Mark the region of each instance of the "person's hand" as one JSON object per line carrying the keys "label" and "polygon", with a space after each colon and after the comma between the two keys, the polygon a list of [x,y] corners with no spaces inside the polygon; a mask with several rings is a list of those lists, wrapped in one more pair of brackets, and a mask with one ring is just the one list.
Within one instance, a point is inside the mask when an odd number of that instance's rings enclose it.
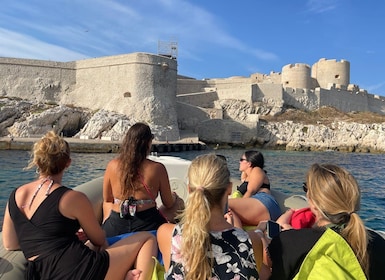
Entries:
{"label": "person's hand", "polygon": [[83,230],[83,229],[80,228],[76,234],[79,240],[83,242],[83,243],[87,241],[88,240],[88,236],[86,234]]}
{"label": "person's hand", "polygon": [[259,223],[256,228],[255,230],[259,230],[263,232],[265,232],[267,229],[267,220],[263,221],[259,222]]}
{"label": "person's hand", "polygon": [[294,209],[289,209],[284,213],[277,219],[277,224],[278,222],[283,230],[290,229],[292,228],[291,223],[290,225],[292,216],[295,211]]}
{"label": "person's hand", "polygon": [[235,227],[240,228],[242,228],[242,223],[238,215],[229,208],[227,213],[224,214],[224,217],[228,223],[229,223]]}
{"label": "person's hand", "polygon": [[233,213],[232,213],[230,209],[228,209],[228,210],[224,215],[224,217],[229,224],[234,225]]}

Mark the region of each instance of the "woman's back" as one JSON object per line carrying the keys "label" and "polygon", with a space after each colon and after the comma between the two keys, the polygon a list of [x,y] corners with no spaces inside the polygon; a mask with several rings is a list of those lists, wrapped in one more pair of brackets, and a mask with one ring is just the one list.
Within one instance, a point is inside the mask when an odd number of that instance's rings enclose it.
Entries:
{"label": "woman's back", "polygon": [[[161,190],[161,188],[165,188],[169,187],[169,183],[167,173],[164,166],[162,164],[146,159],[139,168],[139,175],[138,179],[134,184],[134,191],[129,195],[136,199],[141,200],[150,200],[156,198]],[[114,159],[108,163],[105,175],[108,178],[112,196],[115,199],[123,200],[129,198],[126,196],[122,196],[122,191],[123,187],[121,178],[122,174],[119,159]],[[154,206],[150,204],[137,205],[137,211],[145,210]],[[119,212],[119,206],[115,205],[112,209]]]}
{"label": "woman's back", "polygon": [[171,209],[176,201],[176,196],[172,194],[167,171],[163,164],[150,160],[147,157],[151,148],[152,139],[154,138],[149,126],[143,123],[135,123],[128,131],[123,141],[119,156],[108,163],[104,176],[103,189],[103,227],[108,237],[119,235],[131,232],[140,231],[156,230],[159,226],[168,221],[165,217],[158,209],[156,203],[156,198],[160,192],[162,204],[167,209]]}

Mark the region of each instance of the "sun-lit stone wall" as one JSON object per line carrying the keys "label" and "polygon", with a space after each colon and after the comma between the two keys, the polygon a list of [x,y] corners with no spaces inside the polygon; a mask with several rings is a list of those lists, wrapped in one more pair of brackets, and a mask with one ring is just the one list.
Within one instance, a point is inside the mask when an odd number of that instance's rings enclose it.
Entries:
{"label": "sun-lit stone wall", "polygon": [[47,61],[27,59],[9,58],[0,57],[0,96],[5,96],[13,98],[18,98],[32,100],[40,102],[58,103],[63,93],[72,91],[76,82],[76,75],[75,62],[61,62]]}
{"label": "sun-lit stone wall", "polygon": [[310,70],[310,66],[306,64],[302,64],[296,63],[298,64],[290,64],[283,67],[282,70],[281,83],[283,87],[300,88],[304,88],[308,89],[311,88],[312,82],[311,84]]}
{"label": "sun-lit stone wall", "polygon": [[350,83],[350,62],[345,60],[338,61],[334,59],[324,59],[324,58],[313,64],[312,69],[311,76],[317,80],[319,87],[324,88],[328,88],[328,84],[332,83],[335,84],[345,86],[347,87]]}
{"label": "sun-lit stone wall", "polygon": [[[77,61],[76,66],[76,89],[72,92],[63,96],[62,102],[68,104],[76,104],[77,106],[86,107],[94,110],[103,109],[113,111],[124,114],[133,119],[146,122],[150,124],[162,126],[168,126],[177,128],[176,101],[176,85],[177,65],[175,60],[161,56],[143,53],[133,53],[133,54],[113,56],[91,59]],[[179,134],[172,134],[167,136],[169,140],[179,138]]]}

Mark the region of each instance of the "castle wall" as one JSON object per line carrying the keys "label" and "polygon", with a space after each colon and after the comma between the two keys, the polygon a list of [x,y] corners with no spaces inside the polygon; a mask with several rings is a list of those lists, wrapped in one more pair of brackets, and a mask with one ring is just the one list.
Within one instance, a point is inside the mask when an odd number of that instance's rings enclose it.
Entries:
{"label": "castle wall", "polygon": [[342,85],[347,87],[350,83],[350,62],[345,60],[337,61],[335,59],[331,59],[327,60],[323,58],[321,59],[312,66],[312,71],[311,76],[317,80],[319,87],[323,88],[328,89],[331,82],[332,83]]}
{"label": "castle wall", "polygon": [[359,93],[353,93],[349,91],[341,90],[334,88],[329,89],[331,90],[323,89],[319,89],[320,94],[320,98],[319,107],[326,106],[332,106],[344,112],[359,111],[369,111],[368,102],[368,98],[367,94]]}
{"label": "castle wall", "polygon": [[253,84],[252,87],[252,102],[263,102],[275,100],[276,101],[282,101],[283,99],[283,92],[282,85],[280,84],[261,83],[259,84]]}
{"label": "castle wall", "polygon": [[0,58],[0,96],[14,97],[23,99],[32,100],[39,102],[50,102],[57,103],[60,99],[60,95],[66,92],[70,92],[76,83],[75,62],[58,62],[37,60],[10,58]]}
{"label": "castle wall", "polygon": [[269,75],[265,74],[255,73],[251,75],[250,76],[251,82],[252,84],[257,83],[266,83],[281,84],[281,73],[277,72],[271,71]]}
{"label": "castle wall", "polygon": [[[178,79],[178,98],[182,98],[182,96],[185,96],[183,100],[191,99],[194,105],[198,106],[205,107],[209,99],[215,95],[211,92],[215,92],[217,99],[234,99],[245,100],[251,103],[252,93],[251,79],[242,77],[231,77],[233,78],[219,79],[209,79],[201,81],[197,80],[185,79]],[[198,98],[191,95],[187,98],[187,93],[199,94],[201,99],[202,97],[201,103]],[[209,96],[206,98],[202,98],[206,93]]]}
{"label": "castle wall", "polygon": [[[93,110],[103,109],[113,111],[124,114],[133,119],[147,122],[156,125],[177,127],[176,102],[176,96],[177,66],[176,61],[162,56],[140,53],[133,53],[133,54],[113,56],[76,61],[76,90],[62,97],[62,102],[68,104],[76,104],[76,106],[87,107]],[[179,132],[178,135],[168,135],[168,139],[172,140],[179,136]]]}
{"label": "castle wall", "polygon": [[[231,78],[223,79],[215,79],[215,87],[217,91],[219,99],[234,99],[243,100],[251,102],[252,95],[251,78],[236,77]],[[209,85],[210,83],[212,81],[209,81]]]}
{"label": "castle wall", "polygon": [[176,108],[178,117],[178,125],[179,129],[184,130],[190,130],[194,132],[197,132],[197,127],[200,123],[209,119],[210,119],[210,114],[208,109],[206,109],[188,104],[184,103],[178,101],[176,104]]}
{"label": "castle wall", "polygon": [[195,106],[199,106],[205,108],[213,107],[215,106],[214,101],[218,100],[218,95],[216,91],[211,91],[213,92],[200,92],[188,94],[183,94],[177,95],[177,102],[180,102],[189,104]]}
{"label": "castle wall", "polygon": [[369,111],[381,114],[385,114],[385,97],[380,96],[371,94],[368,94],[368,99],[367,97],[368,103],[368,107]]}
{"label": "castle wall", "polygon": [[319,92],[314,90],[308,89],[292,88],[288,87],[284,89],[283,94],[283,100],[285,105],[289,107],[292,107],[304,110],[315,110],[319,108],[320,98]]}
{"label": "castle wall", "polygon": [[205,80],[188,79],[178,78],[177,85],[177,91],[178,95],[192,93],[200,92],[204,92],[208,85],[207,81]]}
{"label": "castle wall", "polygon": [[228,120],[211,119],[203,122],[198,125],[197,130],[200,140],[207,143],[215,143],[220,144],[224,143],[245,144],[252,144],[256,142],[257,138],[259,123],[257,122],[249,122],[243,121],[243,122]]}
{"label": "castle wall", "polygon": [[281,83],[283,87],[300,88],[310,89],[312,85],[311,76],[310,66],[305,64],[290,64],[288,65],[287,65],[282,68]]}

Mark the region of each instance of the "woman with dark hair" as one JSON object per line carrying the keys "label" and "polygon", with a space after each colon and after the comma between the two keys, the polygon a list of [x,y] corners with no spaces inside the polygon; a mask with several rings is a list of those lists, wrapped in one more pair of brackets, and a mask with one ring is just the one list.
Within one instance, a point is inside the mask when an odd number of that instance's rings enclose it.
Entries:
{"label": "woman with dark hair", "polygon": [[261,152],[254,150],[249,150],[244,153],[240,159],[239,164],[239,169],[242,173],[241,178],[242,184],[238,187],[238,191],[242,194],[242,198],[233,198],[229,199],[229,207],[232,213],[239,218],[243,225],[258,225],[259,222],[265,220],[276,220],[281,214],[281,210],[278,203],[271,194],[270,189],[270,182],[265,170],[264,169],[264,158]]}
{"label": "woman with dark hair", "polygon": [[103,189],[103,210],[104,216],[103,229],[106,231],[107,237],[110,237],[130,232],[156,230],[161,224],[168,222],[156,206],[156,199],[159,193],[164,207],[169,209],[173,207],[177,200],[176,194],[171,192],[167,171],[164,165],[158,162],[153,161],[147,158],[151,150],[152,142],[154,137],[149,126],[143,123],[135,123],[128,131],[123,141],[120,151],[119,156],[108,163],[104,176]]}

